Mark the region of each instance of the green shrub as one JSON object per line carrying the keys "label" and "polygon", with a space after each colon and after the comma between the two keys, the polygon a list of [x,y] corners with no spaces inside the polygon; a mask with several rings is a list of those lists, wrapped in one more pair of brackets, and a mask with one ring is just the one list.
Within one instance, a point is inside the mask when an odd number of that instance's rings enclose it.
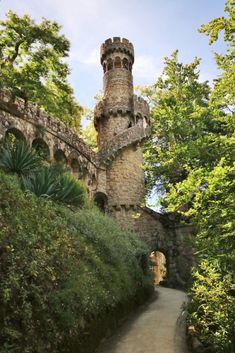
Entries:
{"label": "green shrub", "polygon": [[12,143],[8,143],[4,146],[2,146],[0,156],[0,168],[8,172],[15,173],[20,177],[22,189],[25,191],[34,193],[36,196],[50,199],[70,205],[82,207],[87,203],[87,196],[85,188],[81,182],[71,175],[69,175],[65,168],[59,164],[50,166],[42,163],[42,160],[35,150],[33,149],[23,141],[17,141],[17,140]]}
{"label": "green shrub", "polygon": [[29,177],[23,177],[22,180],[22,189],[27,192],[31,192],[35,194],[37,197],[52,198],[57,194],[59,188],[58,181],[58,176],[52,168],[48,167],[43,167],[45,168],[41,168],[38,172],[33,174]]}
{"label": "green shrub", "polygon": [[235,329],[234,313],[235,301],[234,295],[235,289],[231,275],[223,273],[223,270],[220,265],[219,261],[211,258],[210,260],[202,260],[193,273],[193,278],[194,282],[190,291],[191,301],[188,308],[189,310],[189,316],[188,318],[189,324],[194,326],[197,334],[205,345],[208,347],[208,352],[225,353],[231,353],[235,351],[235,339],[234,335]]}
{"label": "green shrub", "polygon": [[55,196],[55,200],[66,204],[77,206],[82,206],[86,203],[87,197],[86,191],[84,186],[81,181],[77,180],[74,176],[68,174],[68,173],[64,173],[58,176],[58,190]]}
{"label": "green shrub", "polygon": [[0,167],[4,169],[5,171],[18,174],[20,176],[24,175],[28,175],[38,171],[41,165],[41,159],[34,150],[31,149],[30,146],[23,141],[19,140],[21,141],[16,141],[12,144],[7,144],[1,147],[0,156]]}
{"label": "green shrub", "polygon": [[36,196],[45,198],[64,203],[70,205],[83,207],[87,201],[87,196],[85,188],[81,181],[78,180],[64,171],[59,169],[54,166],[44,166],[37,172],[32,174],[31,176],[22,178],[22,187],[24,191],[34,193]]}
{"label": "green shrub", "polygon": [[69,342],[80,341],[86,336],[91,324],[106,313],[110,312],[121,303],[129,299],[133,301],[139,290],[149,287],[151,277],[142,270],[139,259],[146,254],[146,249],[135,234],[122,232],[116,226],[112,220],[102,214],[96,209],[81,209],[75,213],[64,207],[43,198],[38,198],[29,193],[23,193],[20,188],[18,178],[7,175],[0,171],[0,322],[0,353],[53,353],[68,352]]}

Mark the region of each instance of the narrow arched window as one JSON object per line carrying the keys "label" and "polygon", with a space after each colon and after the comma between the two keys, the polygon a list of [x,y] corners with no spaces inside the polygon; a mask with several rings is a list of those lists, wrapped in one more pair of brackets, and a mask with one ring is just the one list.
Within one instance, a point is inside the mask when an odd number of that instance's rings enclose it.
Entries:
{"label": "narrow arched window", "polygon": [[45,141],[41,138],[36,138],[32,143],[32,148],[34,148],[40,157],[41,157],[46,160],[50,159],[49,158],[50,153],[49,152],[49,148]]}
{"label": "narrow arched window", "polygon": [[117,68],[121,68],[121,58],[120,57],[116,57],[114,63],[114,67]]}
{"label": "narrow arched window", "polygon": [[122,62],[123,62],[123,68],[127,69],[128,71],[129,67],[129,63],[127,59],[128,58],[124,58]]}
{"label": "narrow arched window", "polygon": [[61,149],[57,149],[54,154],[54,158],[56,162],[64,164],[67,164],[67,159],[64,153]]}
{"label": "narrow arched window", "polygon": [[107,62],[107,69],[108,71],[112,69],[113,69],[113,61],[110,57]]}
{"label": "narrow arched window", "polygon": [[72,174],[78,178],[79,177],[80,167],[79,169],[79,164],[77,159],[73,158],[70,163],[71,168],[72,172]]}
{"label": "narrow arched window", "polygon": [[19,140],[22,141],[26,142],[26,139],[24,135],[19,129],[12,127],[7,130],[5,134],[5,141],[9,143],[14,143]]}

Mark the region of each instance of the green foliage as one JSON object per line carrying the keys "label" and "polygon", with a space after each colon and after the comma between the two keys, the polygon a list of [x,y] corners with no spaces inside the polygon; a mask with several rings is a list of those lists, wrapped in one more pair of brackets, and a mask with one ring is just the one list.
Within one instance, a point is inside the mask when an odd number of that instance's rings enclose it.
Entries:
{"label": "green foliage", "polygon": [[197,58],[191,65],[184,65],[177,62],[177,52],[166,60],[163,75],[157,80],[156,84],[143,90],[144,95],[149,99],[152,106],[153,139],[146,145],[145,154],[146,165],[150,187],[155,185],[162,193],[161,203],[165,210],[172,212],[178,211],[195,224],[197,231],[194,243],[195,253],[197,260],[193,273],[193,283],[190,290],[191,302],[189,306],[189,324],[194,325],[199,338],[207,348],[209,352],[224,353],[231,353],[235,350],[234,333],[234,281],[235,255],[234,196],[235,192],[234,137],[234,91],[235,74],[234,57],[234,33],[235,23],[234,0],[227,0],[225,7],[228,16],[215,19],[201,27],[200,31],[210,36],[210,45],[217,39],[220,31],[224,29],[224,39],[228,44],[226,54],[216,54],[215,58],[220,72],[214,83],[214,87],[210,89],[207,83],[199,83],[198,62]]}
{"label": "green foliage", "polygon": [[196,328],[196,332],[204,343],[205,341],[213,349],[209,352],[218,352],[229,353],[234,352],[235,346],[235,342],[234,333],[235,329],[234,312],[235,300],[234,296],[235,288],[230,274],[223,274],[221,270],[219,261],[215,259],[212,261],[206,259],[201,261],[193,273],[193,277],[194,283],[191,289],[191,301],[188,308],[190,315],[189,323]]}
{"label": "green foliage", "polygon": [[42,159],[37,152],[23,141],[16,141],[10,144],[8,142],[2,149],[0,157],[0,168],[8,172],[15,173],[20,177],[22,189],[27,192],[31,192],[40,197],[49,198],[55,201],[61,202],[69,205],[81,207],[88,203],[86,191],[84,186],[81,182],[71,175],[60,165],[54,165],[50,166],[42,163]]}
{"label": "green foliage", "polygon": [[19,176],[26,175],[37,172],[39,169],[41,164],[41,160],[39,156],[23,141],[16,141],[11,144],[7,143],[7,144],[1,147],[0,163],[0,167],[4,169],[5,171],[13,173],[17,173]]}
{"label": "green foliage", "polygon": [[82,207],[86,202],[87,198],[87,194],[86,193],[85,188],[81,181],[77,180],[74,176],[64,173],[58,176],[58,190],[55,197],[55,200],[64,203],[71,205]]}
{"label": "green foliage", "polygon": [[27,100],[31,100],[38,103],[46,111],[59,118],[67,125],[71,127],[79,128],[82,109],[73,97],[73,91],[67,79],[69,74],[69,69],[65,59],[68,55],[70,45],[68,40],[64,36],[59,33],[61,27],[55,22],[50,22],[44,18],[40,24],[36,24],[27,14],[21,17],[11,11],[6,14],[6,19],[0,22],[0,87],[10,89],[14,94]]}
{"label": "green foliage", "polygon": [[22,178],[22,189],[27,192],[31,192],[35,194],[36,196],[40,197],[51,198],[55,197],[55,196],[58,191],[58,187],[59,187],[57,179],[58,175],[53,168],[47,167],[45,167],[41,169],[41,170],[27,178]]}
{"label": "green foliage", "polygon": [[82,137],[83,139],[86,143],[89,146],[95,151],[97,151],[97,133],[94,126],[94,122],[92,121],[91,120],[82,130]]}
{"label": "green foliage", "polygon": [[0,275],[1,279],[0,288],[0,329],[1,353],[44,353],[48,351],[52,353],[67,352],[70,341],[82,340],[92,323],[124,301],[133,300],[140,289],[148,286],[150,282],[149,274],[141,268],[141,256],[146,256],[147,250],[135,234],[120,231],[111,219],[105,216],[95,209],[83,209],[75,213],[66,208],[57,205],[47,200],[23,193],[19,186],[18,178],[0,172]]}
{"label": "green foliage", "polygon": [[[84,111],[84,117],[87,124],[83,127],[81,131],[81,135],[83,139],[88,146],[95,151],[97,151],[98,150],[97,145],[97,132],[94,125],[93,114],[94,114],[92,110],[88,108],[85,108]],[[93,98],[97,99],[99,98],[95,97]]]}
{"label": "green foliage", "polygon": [[[225,12],[227,13],[227,17],[222,16],[212,20],[207,24],[202,25],[199,30],[199,32],[204,33],[209,36],[209,44],[213,44],[214,42],[218,40],[219,34],[221,31],[225,32],[223,36],[224,40],[227,44],[227,50],[225,54],[220,54],[216,53],[215,56],[216,62],[218,67],[221,71],[218,77],[215,81],[215,86],[211,96],[211,104],[219,109],[223,108],[227,112],[234,113],[235,97],[235,91],[234,87],[235,77],[235,39],[234,35],[235,29],[235,6],[234,0],[227,0],[225,6]],[[234,131],[235,125],[235,119],[232,119],[229,121],[230,129]]]}
{"label": "green foliage", "polygon": [[174,183],[184,179],[187,175],[187,171],[186,166],[199,167],[202,157],[208,161],[211,155],[216,149],[215,145],[208,149],[208,142],[213,141],[213,131],[216,127],[211,118],[211,113],[208,104],[210,89],[207,82],[200,83],[198,70],[199,60],[197,58],[190,64],[184,65],[178,61],[178,53],[176,50],[171,57],[165,59],[165,67],[162,74],[158,79],[155,85],[142,89],[142,94],[150,100],[151,108],[152,128],[153,132],[152,139],[146,144],[145,151],[145,162],[149,188],[155,187],[164,192],[168,187],[169,183]]}
{"label": "green foliage", "polygon": [[24,191],[34,193],[37,197],[42,197],[67,204],[80,207],[84,206],[87,202],[87,196],[84,185],[78,180],[64,171],[62,172],[54,166],[51,167],[45,166],[37,172],[26,178],[22,178],[22,187]]}

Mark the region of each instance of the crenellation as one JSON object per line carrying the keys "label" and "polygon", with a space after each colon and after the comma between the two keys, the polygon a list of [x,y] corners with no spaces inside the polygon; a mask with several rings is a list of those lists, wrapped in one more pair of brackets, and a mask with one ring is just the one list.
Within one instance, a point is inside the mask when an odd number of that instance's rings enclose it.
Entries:
{"label": "crenellation", "polygon": [[105,41],[101,46],[100,56],[101,58],[101,64],[103,64],[103,61],[107,59],[107,55],[112,54],[116,52],[124,53],[128,55],[131,59],[133,65],[134,61],[134,48],[132,43],[128,40],[124,38],[121,39],[120,37],[113,37],[115,38],[110,38],[106,40]]}

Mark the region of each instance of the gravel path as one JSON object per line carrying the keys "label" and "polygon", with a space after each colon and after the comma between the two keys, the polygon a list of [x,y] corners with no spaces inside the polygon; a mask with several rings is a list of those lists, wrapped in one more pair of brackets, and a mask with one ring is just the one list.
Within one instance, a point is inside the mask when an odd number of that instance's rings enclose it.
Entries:
{"label": "gravel path", "polygon": [[162,287],[157,287],[156,291],[158,295],[156,299],[129,320],[110,338],[103,343],[99,348],[98,353],[188,353],[186,348],[185,339],[184,318],[184,314],[182,311],[182,305],[187,299],[185,293],[181,291]]}

